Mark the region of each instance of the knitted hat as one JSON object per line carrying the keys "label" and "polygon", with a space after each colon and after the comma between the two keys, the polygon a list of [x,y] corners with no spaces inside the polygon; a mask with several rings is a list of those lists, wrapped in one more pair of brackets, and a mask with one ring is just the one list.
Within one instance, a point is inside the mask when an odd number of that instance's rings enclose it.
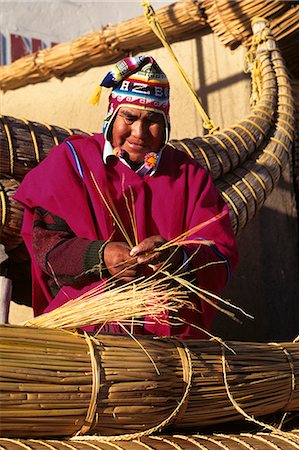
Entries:
{"label": "knitted hat", "polygon": [[117,63],[102,81],[100,86],[113,89],[109,97],[109,103],[108,112],[103,124],[103,132],[106,139],[109,139],[109,134],[111,130],[111,126],[119,108],[124,106],[149,110],[162,113],[165,121],[165,139],[164,143],[168,142],[170,129],[169,114],[169,83],[165,74],[154,59],[149,56],[139,56],[135,57],[128,57]]}

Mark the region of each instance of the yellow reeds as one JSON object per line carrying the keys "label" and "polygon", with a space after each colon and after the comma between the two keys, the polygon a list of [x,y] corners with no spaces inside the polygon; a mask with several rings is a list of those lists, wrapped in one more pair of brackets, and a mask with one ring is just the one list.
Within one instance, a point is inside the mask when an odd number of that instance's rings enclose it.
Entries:
{"label": "yellow reeds", "polygon": [[114,280],[94,288],[75,299],[72,299],[55,310],[37,317],[29,321],[24,325],[31,326],[70,329],[74,329],[90,325],[103,325],[113,322],[125,324],[129,324],[133,321],[135,325],[140,324],[140,320],[150,316],[157,319],[162,314],[168,312],[170,316],[175,314],[178,310],[184,306],[192,306],[188,299],[187,292],[178,287],[169,287],[169,280],[168,276],[154,280],[151,276],[148,280],[141,278],[132,282],[119,286]]}
{"label": "yellow reeds", "polygon": [[[194,340],[183,342],[172,339],[138,337],[138,341],[124,335],[109,335],[99,334],[95,336],[79,335],[64,331],[16,326],[0,326],[0,345],[1,365],[0,369],[1,405],[0,431],[3,437],[68,437],[81,433],[84,423],[89,434],[97,434],[119,440],[140,437],[153,430],[170,425],[173,429],[196,429],[199,433],[202,427],[236,421],[247,421],[247,417],[270,428],[275,428],[265,417],[269,414],[287,411],[299,411],[299,343],[264,343],[226,342],[227,350],[221,342]],[[276,428],[274,432],[282,438],[288,436]],[[88,411],[94,411],[86,423],[85,419]]]}

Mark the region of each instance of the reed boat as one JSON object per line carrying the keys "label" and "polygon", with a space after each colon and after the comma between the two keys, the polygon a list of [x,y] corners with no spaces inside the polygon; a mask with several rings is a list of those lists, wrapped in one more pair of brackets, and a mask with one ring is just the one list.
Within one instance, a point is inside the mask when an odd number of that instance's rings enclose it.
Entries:
{"label": "reed boat", "polygon": [[[186,344],[176,340],[150,339],[142,338],[142,347],[128,336],[84,336],[64,331],[21,326],[2,325],[0,329],[2,410],[0,447],[7,450],[76,449],[171,449],[236,449],[299,448],[298,430],[283,431],[264,420],[264,416],[273,413],[299,413],[299,342],[267,344],[232,342],[227,343],[195,341]],[[174,26],[163,8],[157,14],[171,42],[209,27],[232,47],[242,44],[248,45],[248,70],[252,78],[251,112],[234,125],[202,136],[170,141],[170,145],[198,160],[210,173],[220,193],[228,205],[234,231],[237,236],[255,216],[277,184],[286,165],[295,140],[295,106],[287,67],[281,54],[280,45],[285,46],[286,38],[298,34],[298,4],[291,10],[287,2],[244,3],[247,14],[233,37],[221,19],[225,0],[195,2],[187,0],[174,5],[171,10],[183,27]],[[24,175],[47,156],[52,147],[72,134],[91,134],[85,130],[46,124],[10,116],[0,116],[0,133],[1,239],[8,253],[15,261],[28,262],[28,256],[21,239],[22,208],[12,197]],[[143,50],[159,47],[159,41],[145,25],[145,18],[140,18],[118,26],[105,26],[93,53],[95,34],[72,42],[72,50],[78,46],[77,57],[70,58],[69,43],[25,58],[8,67],[0,68],[0,85],[3,90],[15,89],[28,83],[42,82],[54,76],[64,77],[97,65],[113,62],[125,55],[124,48],[137,52],[132,35],[142,33]],[[267,432],[259,433],[196,435],[179,432],[230,422],[251,420],[254,425],[266,427]],[[55,65],[55,51],[63,60],[59,70]],[[271,19],[270,25],[263,17],[252,20],[258,11]],[[158,431],[165,429],[173,434],[155,435]],[[91,434],[99,434],[98,439],[82,439]],[[236,19],[233,13],[228,22]]]}

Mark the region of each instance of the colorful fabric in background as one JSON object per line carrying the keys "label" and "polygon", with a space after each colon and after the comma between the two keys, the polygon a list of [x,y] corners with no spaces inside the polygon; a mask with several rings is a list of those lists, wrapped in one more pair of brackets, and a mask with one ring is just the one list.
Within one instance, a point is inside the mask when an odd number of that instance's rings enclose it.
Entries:
{"label": "colorful fabric in background", "polygon": [[105,77],[101,83],[100,87],[113,88],[109,98],[109,103],[108,112],[103,125],[103,132],[106,139],[109,140],[109,134],[113,120],[119,108],[123,106],[152,110],[162,113],[165,121],[165,143],[168,142],[170,129],[169,116],[169,83],[167,77],[155,60],[150,56],[138,56],[124,59],[115,65],[112,69]]}

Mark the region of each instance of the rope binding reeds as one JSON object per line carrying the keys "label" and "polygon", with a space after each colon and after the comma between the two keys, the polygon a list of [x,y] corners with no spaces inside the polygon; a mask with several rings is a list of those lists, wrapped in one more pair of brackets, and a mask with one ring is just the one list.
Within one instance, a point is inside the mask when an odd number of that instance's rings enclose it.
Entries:
{"label": "rope binding reeds", "polygon": [[[80,335],[64,331],[16,326],[0,326],[1,376],[2,405],[0,427],[3,437],[72,437],[74,441],[100,438],[110,443],[141,438],[170,426],[174,429],[200,429],[205,426],[245,419],[258,426],[269,428],[276,437],[283,439],[297,439],[293,434],[272,425],[267,425],[266,414],[299,410],[299,343],[262,343],[220,342],[193,340],[184,342],[171,338],[132,337],[121,335]],[[224,352],[224,344],[232,350]]]}

